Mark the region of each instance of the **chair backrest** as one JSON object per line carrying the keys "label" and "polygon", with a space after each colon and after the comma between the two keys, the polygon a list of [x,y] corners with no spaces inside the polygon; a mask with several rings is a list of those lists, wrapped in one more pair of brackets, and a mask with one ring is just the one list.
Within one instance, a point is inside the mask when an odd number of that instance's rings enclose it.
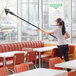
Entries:
{"label": "chair backrest", "polygon": [[57,57],[57,48],[54,48],[52,52],[52,57],[54,57],[52,58]]}
{"label": "chair backrest", "polygon": [[67,75],[68,76],[76,76],[76,71],[70,71],[72,72],[68,72]]}
{"label": "chair backrest", "polygon": [[1,68],[0,69],[0,76],[4,76],[9,75],[8,68],[7,67],[3,67]]}
{"label": "chair backrest", "polygon": [[74,45],[70,45],[69,48],[69,54],[74,54],[75,46]]}
{"label": "chair backrest", "polygon": [[23,64],[15,65],[14,70],[15,74],[16,73],[27,71],[29,70],[29,65],[26,63]]}
{"label": "chair backrest", "polygon": [[35,51],[31,51],[27,53],[27,60],[26,58],[27,62],[31,62],[36,60],[36,58],[37,52]]}
{"label": "chair backrest", "polygon": [[14,66],[20,64],[24,63],[25,54],[23,53],[16,53],[14,56],[14,60],[13,58],[14,62]]}
{"label": "chair backrest", "polygon": [[60,57],[55,57],[57,58],[51,58],[49,61],[49,65],[50,69],[57,69],[62,70],[62,68],[59,68],[55,67],[55,64],[61,63],[62,61]]}

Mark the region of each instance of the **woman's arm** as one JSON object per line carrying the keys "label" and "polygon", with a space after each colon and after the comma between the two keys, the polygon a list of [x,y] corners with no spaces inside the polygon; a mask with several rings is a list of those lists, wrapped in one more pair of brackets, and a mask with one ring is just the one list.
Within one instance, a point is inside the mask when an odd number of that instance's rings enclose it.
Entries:
{"label": "woman's arm", "polygon": [[70,36],[68,32],[66,32],[66,36],[65,39],[71,38],[70,37]]}
{"label": "woman's arm", "polygon": [[41,31],[46,33],[49,34],[53,34],[55,32],[47,32],[46,30],[42,29],[40,29]]}

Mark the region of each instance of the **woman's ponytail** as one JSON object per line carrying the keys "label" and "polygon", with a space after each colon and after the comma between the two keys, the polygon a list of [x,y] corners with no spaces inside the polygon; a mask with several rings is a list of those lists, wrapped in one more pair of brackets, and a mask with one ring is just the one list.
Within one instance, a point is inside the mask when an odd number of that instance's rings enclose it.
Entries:
{"label": "woman's ponytail", "polygon": [[61,27],[62,25],[62,35],[65,35],[66,31],[65,30],[65,25],[64,21],[60,18],[59,17],[56,21],[58,22]]}
{"label": "woman's ponytail", "polygon": [[63,20],[62,22],[62,35],[65,35],[65,31],[66,33],[65,28],[65,24]]}

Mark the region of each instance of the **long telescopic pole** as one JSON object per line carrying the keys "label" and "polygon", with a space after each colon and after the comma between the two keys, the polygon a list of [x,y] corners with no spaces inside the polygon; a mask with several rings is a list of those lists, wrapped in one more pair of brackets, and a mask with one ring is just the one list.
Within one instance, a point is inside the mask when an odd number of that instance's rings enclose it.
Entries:
{"label": "long telescopic pole", "polygon": [[[20,17],[13,13],[14,12],[9,11],[9,9],[5,9],[6,16],[9,12],[9,14],[13,15],[18,18],[20,19],[33,26],[40,30],[41,28],[38,27],[31,23]],[[54,35],[48,34],[51,36],[57,39]]]}

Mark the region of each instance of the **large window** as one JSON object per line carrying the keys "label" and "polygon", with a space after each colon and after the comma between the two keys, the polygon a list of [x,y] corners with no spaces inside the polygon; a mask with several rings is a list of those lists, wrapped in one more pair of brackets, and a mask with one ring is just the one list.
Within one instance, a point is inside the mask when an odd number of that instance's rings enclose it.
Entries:
{"label": "large window", "polygon": [[[7,8],[14,12],[14,13],[19,15],[21,17],[33,24],[37,26],[39,26],[43,28],[47,31],[49,31],[54,30],[56,26],[54,26],[56,25],[51,23],[56,22],[53,19],[55,16],[56,18],[60,16],[58,15],[63,15],[59,17],[63,18],[65,21],[66,27],[70,32],[68,33],[72,33],[71,39],[72,37],[72,43],[75,43],[76,41],[76,16],[75,18],[76,14],[75,15],[76,11],[76,0],[72,0],[72,4],[72,8],[71,5],[71,3],[68,1],[71,1],[71,0],[41,0],[42,1],[40,6],[40,0],[4,0],[0,0],[0,7],[1,5],[0,10],[0,43],[11,42],[15,42],[19,40],[20,42],[21,40],[24,41],[38,40],[40,36],[41,39],[42,37],[42,40],[46,42],[53,41],[53,42],[56,41],[54,42],[58,41],[54,38],[44,33],[43,33],[41,37],[41,32],[38,31],[38,29],[27,23],[23,21],[20,22],[20,21],[17,21],[19,20],[15,17],[9,14],[6,17],[4,10],[4,8]],[[18,7],[18,3],[16,2],[19,2],[20,1],[21,5],[20,3],[20,7]],[[19,24],[19,28],[17,30],[17,26],[19,22],[21,23]],[[71,28],[71,20],[72,22],[72,28],[69,29],[70,26]],[[72,14],[72,21],[71,18],[71,12]],[[40,16],[40,14],[41,12],[42,13],[41,15],[43,16]],[[38,24],[42,23],[42,25],[40,25]],[[59,13],[59,9],[61,10]],[[62,1],[59,3],[57,2]],[[50,6],[49,4],[50,2]],[[19,10],[20,8],[20,12]],[[21,25],[21,29],[20,27]],[[73,10],[70,10],[71,9]],[[19,39],[20,37],[20,40]]]}
{"label": "large window", "polygon": [[[22,0],[22,18],[23,18],[28,21],[37,26],[38,26],[38,0]],[[38,30],[34,27],[27,23],[23,22],[22,23],[22,41],[36,40],[38,40]]]}
{"label": "large window", "polygon": [[[57,3],[56,2],[58,2],[58,0],[55,1],[55,0],[42,0],[42,23],[43,23],[43,27],[45,30],[50,32],[53,31],[55,28],[56,27],[55,23],[53,24],[53,23],[51,23],[52,21],[53,20],[53,22],[55,22],[56,18],[55,18],[55,20],[54,19],[52,19],[52,15],[54,15],[53,18],[54,18],[54,16],[59,15],[59,14],[57,14],[59,12],[59,9],[58,8],[51,7],[51,5],[55,4],[54,5],[57,5]],[[43,33],[43,40],[47,42],[48,41],[49,42],[49,41],[55,41],[56,43],[57,39],[51,36],[46,34],[46,33]],[[52,9],[52,12],[51,9]],[[62,0],[61,1],[62,1]],[[61,8],[60,8],[61,9]]]}
{"label": "large window", "polygon": [[[43,26],[43,28],[48,31],[54,30],[55,26],[56,25],[51,25],[53,23],[52,20],[54,20],[54,17],[58,18],[57,17],[57,16],[62,18],[63,20],[64,18],[66,29],[69,33],[71,38],[67,41],[70,41],[70,43],[72,38],[72,43],[75,43],[76,39],[76,26],[75,28],[76,22],[76,7],[75,3],[76,5],[76,0],[72,0],[72,7],[71,8],[71,3],[70,2],[71,0],[46,0],[42,0],[42,12],[43,10],[42,14],[43,18],[42,16]],[[52,37],[47,35],[48,34],[43,33],[43,40],[45,41],[49,41],[47,42],[52,41],[50,42],[54,41],[53,42],[55,41],[56,43],[56,39]],[[72,20],[71,19],[71,12],[72,14]],[[51,7],[50,9],[49,4],[49,2]],[[71,24],[71,20],[72,22],[72,26]],[[60,11],[60,15],[59,13]],[[62,17],[61,15],[62,13]],[[72,32],[72,36],[71,34]],[[50,22],[50,25],[49,24]]]}
{"label": "large window", "polygon": [[[43,27],[46,31],[47,30],[49,29],[48,24],[49,26],[49,5],[48,7],[49,0],[42,0],[42,19]],[[43,40],[49,40],[50,39],[48,35],[44,33],[43,34]]]}
{"label": "large window", "polygon": [[72,0],[72,43],[76,43],[76,0]]}
{"label": "large window", "polygon": [[17,0],[12,0],[14,1],[10,0],[0,0],[0,43],[12,42],[16,42],[17,40],[17,21],[16,17],[13,16],[9,14],[6,16],[5,13],[4,9],[7,8],[14,12],[16,15],[17,13]]}

